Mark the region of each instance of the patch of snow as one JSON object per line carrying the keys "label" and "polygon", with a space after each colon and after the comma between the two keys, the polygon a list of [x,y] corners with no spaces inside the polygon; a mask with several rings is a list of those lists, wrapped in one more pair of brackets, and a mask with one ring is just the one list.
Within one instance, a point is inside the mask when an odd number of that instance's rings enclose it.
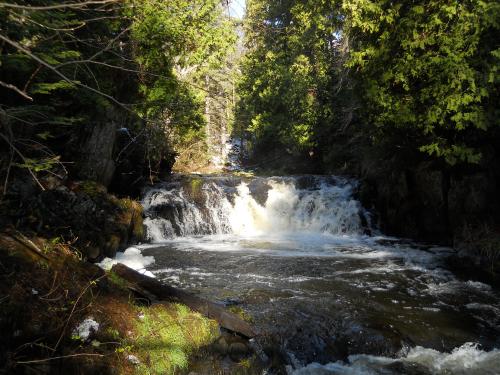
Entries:
{"label": "patch of snow", "polygon": [[139,359],[137,359],[139,358],[133,355],[127,355],[127,357],[126,357],[128,361],[135,365],[139,365],[141,363]]}
{"label": "patch of snow", "polygon": [[96,333],[99,329],[99,323],[95,321],[92,317],[89,317],[79,324],[73,331],[73,335],[76,335],[83,340],[87,340],[90,336],[92,333]]}

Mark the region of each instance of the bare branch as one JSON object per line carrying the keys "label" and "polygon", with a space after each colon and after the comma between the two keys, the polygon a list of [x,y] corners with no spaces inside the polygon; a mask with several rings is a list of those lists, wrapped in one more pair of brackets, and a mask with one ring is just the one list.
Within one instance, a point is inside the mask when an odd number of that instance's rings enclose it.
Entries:
{"label": "bare branch", "polygon": [[[4,134],[0,133],[0,137],[2,137],[9,145],[14,152],[18,154],[25,164],[26,164],[27,161],[23,154],[16,148],[13,144]],[[27,167],[28,170],[31,175],[35,181],[44,192],[46,190],[40,182],[34,173],[31,168]]]}
{"label": "bare branch", "polygon": [[103,354],[91,353],[77,353],[79,354],[75,354],[62,356],[47,358],[38,360],[22,361],[18,361],[15,363],[20,364],[33,364],[38,363],[67,358],[79,357],[83,356],[104,357],[104,355]]}
{"label": "bare branch", "polygon": [[0,34],[0,40],[4,41],[30,57],[34,60],[51,70],[65,81],[79,87],[86,89],[95,93],[108,99],[119,106],[130,112],[135,114],[135,113],[115,98],[103,92],[86,85],[80,82],[72,80],[62,73],[57,69],[22,46],[14,41]]}
{"label": "bare branch", "polygon": [[10,176],[10,172],[13,164],[14,152],[11,147],[10,152],[10,156],[5,178],[4,183],[3,191],[3,195],[7,195],[8,183]]}
{"label": "bare branch", "polygon": [[29,96],[29,95],[17,87],[11,84],[6,83],[2,81],[0,81],[0,85],[14,91],[20,95],[24,98],[28,100],[33,101],[33,98]]}
{"label": "bare branch", "polygon": [[49,10],[53,10],[71,8],[83,8],[92,5],[104,5],[112,3],[116,3],[124,0],[93,0],[79,3],[66,3],[48,6],[28,6],[16,4],[6,3],[0,3],[0,7],[35,11],[38,10],[44,11]]}
{"label": "bare branch", "polygon": [[26,83],[23,89],[24,92],[26,92],[29,86],[35,77],[40,71],[42,69],[42,65],[39,64],[39,65],[35,71],[32,74]]}
{"label": "bare branch", "polygon": [[105,48],[99,51],[89,58],[89,60],[93,60],[98,56],[111,48],[112,45],[124,34],[129,31],[131,27],[128,27],[122,31],[114,38],[107,44]]}

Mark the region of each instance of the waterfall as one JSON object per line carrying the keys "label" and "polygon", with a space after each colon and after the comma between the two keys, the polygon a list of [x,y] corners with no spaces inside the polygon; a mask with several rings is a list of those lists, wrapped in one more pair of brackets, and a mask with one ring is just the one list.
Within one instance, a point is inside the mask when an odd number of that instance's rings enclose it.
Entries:
{"label": "waterfall", "polygon": [[176,236],[186,236],[216,234],[231,234],[243,236],[257,236],[284,233],[316,233],[338,235],[363,234],[369,222],[369,216],[353,195],[357,186],[354,181],[336,177],[312,176],[243,179],[235,177],[182,177],[176,181],[153,187],[146,192],[143,201],[146,217],[145,222],[149,241],[154,242],[161,242]]}

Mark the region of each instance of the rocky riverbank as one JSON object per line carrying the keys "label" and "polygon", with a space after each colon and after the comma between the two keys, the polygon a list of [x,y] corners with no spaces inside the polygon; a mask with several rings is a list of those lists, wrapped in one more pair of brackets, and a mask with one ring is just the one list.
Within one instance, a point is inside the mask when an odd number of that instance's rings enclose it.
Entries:
{"label": "rocky riverbank", "polygon": [[103,270],[92,263],[106,257],[114,257],[117,251],[143,239],[143,218],[142,207],[137,201],[109,194],[104,186],[88,181],[74,181],[44,186],[44,191],[30,189],[30,184],[15,183],[11,185],[10,194],[2,203],[0,242],[0,327],[2,334],[0,341],[0,370],[10,374],[25,374],[35,371],[42,374],[156,374],[175,373],[210,374],[221,373],[257,374],[265,365],[255,353],[248,340],[223,329],[214,321],[175,301],[159,304],[145,296],[114,272]]}
{"label": "rocky riverbank", "polygon": [[97,266],[80,260],[73,246],[49,241],[40,237],[29,238],[16,231],[0,232],[0,327],[2,334],[0,341],[0,373],[17,374],[27,374],[35,371],[39,374],[213,374],[259,374],[265,364],[257,357],[248,340],[226,331],[222,332],[216,322],[174,301],[167,303],[153,303],[114,272],[106,272]]}
{"label": "rocky riverbank", "polygon": [[55,243],[63,243],[71,246],[80,253],[82,260],[97,261],[105,256],[113,257],[118,250],[123,250],[129,244],[143,240],[142,208],[139,203],[129,198],[120,198],[107,192],[106,187],[91,181],[70,181],[63,184],[59,183],[51,185],[47,184],[44,191],[34,188],[32,183],[25,183],[17,180],[12,186],[7,198],[1,202],[2,210],[0,217],[0,223],[2,227],[18,230],[30,236],[34,235],[41,236]]}

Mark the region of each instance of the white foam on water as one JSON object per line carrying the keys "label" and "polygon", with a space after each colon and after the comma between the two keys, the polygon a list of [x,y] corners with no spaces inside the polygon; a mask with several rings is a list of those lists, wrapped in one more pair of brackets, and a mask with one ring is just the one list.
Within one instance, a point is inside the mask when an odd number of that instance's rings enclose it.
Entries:
{"label": "white foam on water", "polygon": [[122,253],[120,252],[116,254],[115,258],[106,258],[101,262],[97,264],[101,267],[106,270],[110,270],[113,265],[120,263],[125,265],[147,276],[154,277],[153,273],[147,270],[146,271],[146,267],[152,265],[155,261],[154,257],[150,256],[143,256],[140,249],[134,247],[130,247]]}
{"label": "white foam on water", "polygon": [[[336,276],[345,273],[364,273],[383,274],[411,270],[436,274],[436,280],[449,281],[448,272],[438,267],[443,257],[418,249],[380,244],[374,239],[368,236],[360,235],[341,235],[305,233],[292,233],[291,232],[258,235],[215,234],[211,235],[176,237],[162,240],[161,244],[180,251],[195,251],[243,253],[245,254],[278,257],[322,257],[344,259],[367,260],[378,260],[388,263],[383,265],[378,264],[371,267],[353,270],[337,271]],[[142,249],[154,247],[158,247],[159,243],[137,246]]]}
{"label": "white foam on water", "polygon": [[492,305],[473,302],[475,303],[469,303],[465,305],[466,308],[472,310],[483,310],[490,311],[496,314],[500,320],[500,308],[496,307]]}
{"label": "white foam on water", "polygon": [[399,374],[391,369],[390,365],[400,362],[404,365],[420,366],[431,374],[436,375],[489,375],[500,374],[500,350],[482,351],[476,343],[466,343],[448,353],[418,346],[409,350],[407,354],[397,358],[380,357],[369,355],[351,355],[348,359],[348,363],[340,362],[331,363],[324,365],[313,363],[295,370],[289,369],[288,374],[293,375],[325,375],[329,374],[346,375],[366,375]]}
{"label": "white foam on water", "polygon": [[161,212],[168,212],[167,216],[172,222],[170,227],[156,217],[144,220],[149,239],[158,243],[172,238],[171,230],[175,227],[178,236],[231,233],[242,236],[255,236],[282,233],[305,233],[346,235],[358,235],[363,232],[362,215],[369,223],[369,217],[359,202],[352,196],[357,184],[339,178],[334,185],[330,179],[328,184],[324,178],[315,177],[317,186],[305,189],[296,187],[296,180],[292,178],[284,179],[276,178],[260,179],[261,186],[267,188],[267,198],[264,204],[259,203],[253,195],[248,183],[242,181],[236,188],[212,181],[204,182],[194,198],[181,187],[177,185],[154,188],[146,192],[142,202],[146,215],[159,208]]}
{"label": "white foam on water", "polygon": [[478,281],[476,281],[469,280],[465,283],[469,286],[473,288],[475,288],[482,291],[491,291],[492,289],[493,288],[489,285]]}
{"label": "white foam on water", "polygon": [[478,374],[498,374],[500,370],[500,350],[496,349],[489,352],[481,350],[477,344],[471,343],[466,343],[460,347],[455,349],[450,353],[444,353],[431,349],[416,347],[410,351],[404,360],[411,363],[417,363],[429,369],[432,373],[439,374],[454,374],[458,375],[465,374],[473,375]]}
{"label": "white foam on water", "polygon": [[427,286],[427,292],[432,295],[455,294],[462,292],[474,293],[478,294],[489,295],[491,292],[491,286],[480,282],[470,280],[465,282],[459,281],[461,280],[451,279],[451,280],[439,283],[430,282]]}
{"label": "white foam on water", "polygon": [[[258,272],[244,272],[233,275],[241,283],[251,282],[270,286],[280,284],[280,290],[292,293],[294,299],[311,299],[314,292],[307,289],[311,280],[327,278],[359,288],[359,292],[381,300],[391,292],[396,297],[388,300],[394,308],[425,316],[444,313],[449,308],[436,304],[432,300],[465,294],[478,297],[481,302],[493,292],[488,285],[471,281],[461,282],[442,267],[442,260],[452,252],[450,248],[425,246],[421,248],[410,242],[380,235],[368,236],[365,231],[369,216],[353,196],[356,184],[347,180],[319,178],[307,188],[302,188],[298,178],[268,178],[246,182],[233,179],[225,180],[205,178],[200,186],[183,189],[181,182],[154,188],[146,192],[143,201],[146,217],[145,222],[148,238],[153,244],[140,246],[139,250],[164,244],[167,251],[237,253],[252,257],[298,257],[337,258],[346,264],[321,277],[305,275],[263,275]],[[431,374],[489,374],[500,373],[500,354],[498,350],[487,352],[469,342],[449,353],[416,346],[397,358],[380,357],[361,354],[350,356],[348,363],[338,362],[323,365],[314,363],[300,369],[290,369],[290,373],[295,375],[320,374],[395,374],[390,365],[419,366]],[[154,271],[172,282],[181,282],[186,286],[188,282],[203,284],[205,279],[226,279],[227,275],[212,273],[204,269],[181,269],[165,268]],[[153,257],[145,257],[137,250],[128,256],[134,268],[143,268],[154,262]],[[487,310],[485,306],[469,302],[465,310]],[[415,304],[416,297],[432,298]],[[400,280],[405,289],[399,291]],[[404,284],[411,282],[411,288]]]}
{"label": "white foam on water", "polygon": [[248,185],[243,182],[237,187],[237,193],[233,204],[230,208],[229,216],[232,233],[243,235],[260,235],[278,233],[318,233],[329,234],[358,234],[362,232],[361,218],[362,208],[359,202],[352,198],[354,185],[346,184],[341,186],[321,184],[320,188],[312,190],[296,188],[294,184],[289,181],[276,181],[270,180],[268,183],[270,188],[267,195],[267,199],[264,205],[259,204],[253,197]]}
{"label": "white foam on water", "polygon": [[144,219],[143,223],[147,228],[147,239],[152,243],[160,243],[164,242],[166,238],[172,238],[176,235],[172,225],[170,221],[162,218],[155,218],[153,219],[148,217]]}

